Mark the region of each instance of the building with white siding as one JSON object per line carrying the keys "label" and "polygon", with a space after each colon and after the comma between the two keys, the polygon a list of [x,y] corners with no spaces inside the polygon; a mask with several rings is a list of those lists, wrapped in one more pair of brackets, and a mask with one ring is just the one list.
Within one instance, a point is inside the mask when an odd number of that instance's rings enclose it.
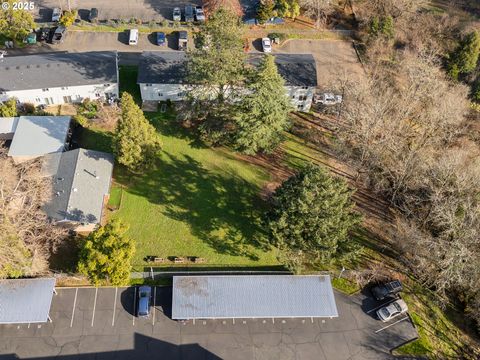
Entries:
{"label": "building with white siding", "polygon": [[58,53],[51,53],[6,57],[0,60],[0,103],[14,97],[21,103],[30,103],[36,105],[50,105],[68,103],[79,103],[86,99],[97,100],[107,100],[118,98],[119,94],[118,77],[118,58],[116,52]]}
{"label": "building with white siding", "polygon": [[[183,101],[188,91],[193,86],[187,83],[186,56],[184,52],[162,52],[144,52],[139,67],[137,82],[140,88],[143,102],[160,101]],[[285,81],[285,91],[290,98],[295,109],[301,111],[309,111],[317,83],[316,64],[312,54],[273,54],[278,71]],[[254,66],[259,64],[264,54],[250,54],[247,61]]]}

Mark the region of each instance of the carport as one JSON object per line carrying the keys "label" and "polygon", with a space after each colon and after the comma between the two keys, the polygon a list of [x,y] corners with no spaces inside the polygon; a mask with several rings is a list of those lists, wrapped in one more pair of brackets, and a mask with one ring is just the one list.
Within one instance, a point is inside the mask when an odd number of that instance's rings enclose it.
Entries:
{"label": "carport", "polygon": [[0,280],[0,324],[42,323],[50,320],[49,313],[53,295],[55,291],[55,278],[37,278],[35,279],[18,279]]}
{"label": "carport", "polygon": [[264,275],[234,276],[228,275],[226,276],[175,276],[173,279],[172,318],[179,320],[196,319],[255,318],[329,318],[338,317],[337,308],[329,275],[296,276],[292,275]]}

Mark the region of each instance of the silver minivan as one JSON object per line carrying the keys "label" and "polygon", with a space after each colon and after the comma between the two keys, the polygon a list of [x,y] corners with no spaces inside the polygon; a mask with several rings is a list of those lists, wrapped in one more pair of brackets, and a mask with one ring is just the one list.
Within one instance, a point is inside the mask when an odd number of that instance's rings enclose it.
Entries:
{"label": "silver minivan", "polygon": [[139,33],[138,29],[131,29],[129,35],[129,45],[137,46],[139,37]]}

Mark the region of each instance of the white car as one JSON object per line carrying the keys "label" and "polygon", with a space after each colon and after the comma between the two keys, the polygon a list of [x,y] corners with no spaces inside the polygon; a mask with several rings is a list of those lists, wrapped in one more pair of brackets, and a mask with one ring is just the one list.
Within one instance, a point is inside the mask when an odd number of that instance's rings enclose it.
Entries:
{"label": "white car", "polygon": [[397,300],[381,308],[376,312],[378,317],[382,322],[386,322],[398,316],[407,312],[408,311],[408,307],[404,300],[400,299]]}
{"label": "white car", "polygon": [[196,6],[195,9],[195,15],[196,21],[200,22],[204,22],[205,21],[205,17],[202,6]]}
{"label": "white car", "polygon": [[62,14],[62,10],[59,8],[55,8],[53,9],[52,18],[52,22],[56,22],[60,20]]}
{"label": "white car", "polygon": [[342,95],[335,95],[332,93],[325,93],[321,94],[315,94],[314,97],[314,103],[319,103],[325,105],[334,105],[342,103],[343,99]]}
{"label": "white car", "polygon": [[175,7],[173,10],[173,21],[181,21],[181,9],[179,7]]}
{"label": "white car", "polygon": [[262,46],[263,52],[267,53],[271,53],[272,51],[272,47],[270,38],[266,37],[267,38],[262,38]]}

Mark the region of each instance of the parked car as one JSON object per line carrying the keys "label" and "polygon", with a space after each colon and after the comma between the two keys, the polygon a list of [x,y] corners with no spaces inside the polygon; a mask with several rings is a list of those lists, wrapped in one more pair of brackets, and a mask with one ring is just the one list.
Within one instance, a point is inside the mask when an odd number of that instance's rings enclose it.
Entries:
{"label": "parked car", "polygon": [[262,39],[262,48],[263,52],[268,53],[272,52],[272,49],[271,42],[270,38],[267,37]]}
{"label": "parked car", "polygon": [[397,300],[381,308],[376,312],[379,319],[383,322],[389,321],[390,320],[398,316],[407,312],[408,311],[408,307],[404,300],[400,299]]}
{"label": "parked car", "polygon": [[202,6],[196,6],[195,9],[195,15],[196,21],[200,22],[204,22],[205,21],[205,17],[204,13],[203,8]]}
{"label": "parked car", "polygon": [[133,45],[134,46],[138,44],[139,34],[139,33],[138,29],[131,29],[129,33],[129,45]]}
{"label": "parked car", "polygon": [[188,22],[193,22],[194,20],[194,9],[192,5],[186,5],[185,8],[185,15],[184,13],[185,21]]}
{"label": "parked car", "polygon": [[375,286],[371,289],[372,294],[376,300],[382,300],[389,297],[393,297],[399,293],[403,290],[401,282],[399,280],[395,280],[393,281]]}
{"label": "parked car", "polygon": [[325,105],[334,105],[342,103],[343,99],[342,95],[336,95],[332,93],[324,93],[320,94],[315,94],[313,100],[314,103],[319,103]]}
{"label": "parked car", "polygon": [[181,21],[181,9],[179,7],[175,7],[173,10],[173,21]]}
{"label": "parked car", "polygon": [[156,44],[159,46],[165,46],[166,44],[166,36],[164,32],[157,32],[156,35]]}
{"label": "parked car", "polygon": [[55,8],[53,9],[52,18],[52,22],[58,22],[60,19],[62,14],[62,10],[59,8]]}
{"label": "parked car", "polygon": [[91,22],[96,22],[98,18],[99,13],[97,8],[92,8],[89,13],[88,17],[88,21]]}
{"label": "parked car", "polygon": [[149,286],[141,286],[139,289],[139,295],[138,304],[137,315],[140,317],[148,317],[150,313],[150,305],[151,291],[151,287]]}
{"label": "parked car", "polygon": [[187,50],[188,40],[188,35],[187,31],[179,31],[178,48],[178,50],[183,50],[183,51]]}
{"label": "parked car", "polygon": [[53,44],[58,44],[63,42],[66,36],[67,30],[64,26],[58,26],[55,30],[52,37],[51,42]]}

